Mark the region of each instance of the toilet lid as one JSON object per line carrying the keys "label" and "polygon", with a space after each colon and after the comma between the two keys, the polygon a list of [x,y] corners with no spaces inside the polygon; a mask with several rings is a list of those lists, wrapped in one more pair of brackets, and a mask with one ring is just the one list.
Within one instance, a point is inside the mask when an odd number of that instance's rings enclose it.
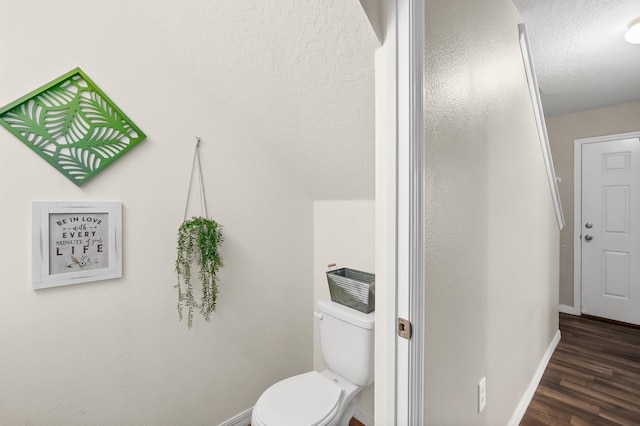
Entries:
{"label": "toilet lid", "polygon": [[341,388],[317,372],[313,371],[283,380],[273,385],[264,392],[255,405],[254,411],[260,421],[265,425],[286,426],[324,426],[335,416],[339,408],[342,392]]}

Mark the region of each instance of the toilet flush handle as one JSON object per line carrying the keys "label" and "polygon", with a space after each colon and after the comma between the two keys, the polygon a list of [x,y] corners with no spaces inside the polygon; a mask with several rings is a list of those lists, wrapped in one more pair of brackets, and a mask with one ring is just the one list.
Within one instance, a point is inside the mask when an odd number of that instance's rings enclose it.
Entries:
{"label": "toilet flush handle", "polygon": [[315,312],[314,310],[314,315],[317,319],[322,320],[323,318],[323,314],[318,312]]}

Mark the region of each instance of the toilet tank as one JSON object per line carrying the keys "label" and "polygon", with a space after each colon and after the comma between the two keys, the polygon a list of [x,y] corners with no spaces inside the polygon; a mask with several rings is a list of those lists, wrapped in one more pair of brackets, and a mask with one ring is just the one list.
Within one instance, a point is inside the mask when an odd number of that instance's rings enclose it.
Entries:
{"label": "toilet tank", "polygon": [[317,306],[320,328],[320,341],[323,358],[328,368],[356,385],[366,386],[374,382],[374,312],[366,314],[329,300],[319,300]]}

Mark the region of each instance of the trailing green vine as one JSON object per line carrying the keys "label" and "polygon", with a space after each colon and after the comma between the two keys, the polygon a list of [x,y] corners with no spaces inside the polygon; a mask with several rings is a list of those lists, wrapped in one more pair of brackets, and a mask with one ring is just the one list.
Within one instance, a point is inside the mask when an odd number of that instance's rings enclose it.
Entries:
{"label": "trailing green vine", "polygon": [[[185,220],[181,225],[178,231],[178,242],[176,264],[175,268],[178,276],[178,282],[175,286],[178,290],[178,310],[181,321],[183,317],[183,310],[187,309],[187,327],[192,328],[194,310],[199,309],[208,322],[211,314],[215,309],[218,290],[217,275],[219,269],[223,264],[220,254],[220,248],[223,238],[220,225],[211,219],[195,216],[190,220]],[[196,302],[192,280],[192,271],[198,274],[202,292],[200,303]]]}

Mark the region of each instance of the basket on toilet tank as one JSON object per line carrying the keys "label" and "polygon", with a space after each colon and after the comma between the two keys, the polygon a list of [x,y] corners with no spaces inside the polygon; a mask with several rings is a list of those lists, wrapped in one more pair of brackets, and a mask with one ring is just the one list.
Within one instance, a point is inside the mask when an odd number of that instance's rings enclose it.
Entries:
{"label": "basket on toilet tank", "polygon": [[375,275],[370,273],[347,268],[342,268],[326,272],[332,302],[333,301],[352,308],[364,313],[369,313],[375,310]]}

